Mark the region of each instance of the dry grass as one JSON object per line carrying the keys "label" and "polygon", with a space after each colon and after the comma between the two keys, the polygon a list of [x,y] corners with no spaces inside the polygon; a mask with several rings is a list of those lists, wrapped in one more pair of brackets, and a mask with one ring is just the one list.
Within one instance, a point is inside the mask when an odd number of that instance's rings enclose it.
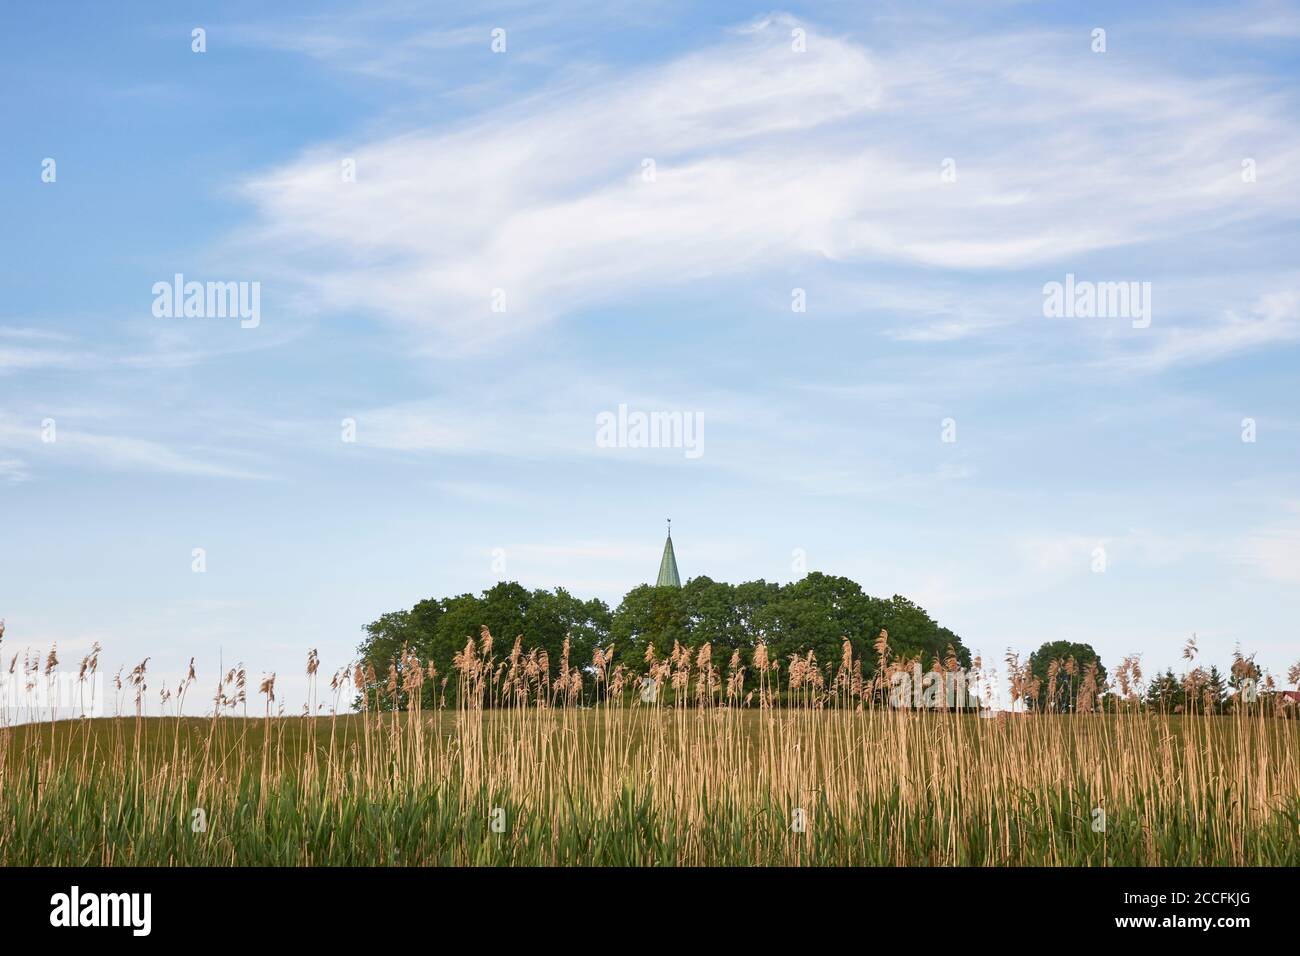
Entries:
{"label": "dry grass", "polygon": [[[984,717],[949,711],[896,709],[882,705],[881,681],[864,679],[850,653],[833,669],[799,657],[784,668],[756,653],[757,681],[718,672],[707,653],[677,649],[669,659],[649,661],[656,699],[644,703],[640,685],[603,650],[588,674],[520,648],[498,657],[486,631],[459,655],[450,680],[406,653],[383,677],[362,666],[338,672],[330,683],[335,706],[350,686],[365,700],[364,713],[284,718],[274,713],[274,674],[261,681],[268,719],[232,716],[246,705],[243,668],[224,674],[209,718],[136,718],[48,722],[0,729],[0,864],[95,864],[958,865],[1294,865],[1300,858],[1300,724],[1257,706],[1222,716],[1076,707],[1072,713]],[[422,711],[418,703],[425,682],[432,682],[443,705]],[[379,708],[400,692],[416,703],[405,712]],[[883,634],[876,651],[884,664],[889,647]],[[312,651],[308,670],[314,684],[318,660]],[[199,807],[207,829],[195,829]]]}

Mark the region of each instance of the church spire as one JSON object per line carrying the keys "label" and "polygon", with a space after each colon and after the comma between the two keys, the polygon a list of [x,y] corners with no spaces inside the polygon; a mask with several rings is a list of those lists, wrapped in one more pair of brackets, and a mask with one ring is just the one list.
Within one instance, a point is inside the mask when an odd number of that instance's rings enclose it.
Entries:
{"label": "church spire", "polygon": [[671,537],[671,519],[668,519],[668,535],[665,543],[657,580],[655,586],[664,586],[680,588],[681,584]]}

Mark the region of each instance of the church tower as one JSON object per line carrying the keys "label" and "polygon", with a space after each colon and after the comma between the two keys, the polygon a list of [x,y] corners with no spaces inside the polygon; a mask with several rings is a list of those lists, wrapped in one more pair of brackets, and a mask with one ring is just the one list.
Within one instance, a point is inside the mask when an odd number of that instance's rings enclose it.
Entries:
{"label": "church tower", "polygon": [[668,535],[665,543],[657,580],[655,585],[680,588],[681,584],[671,537],[671,518],[668,522]]}

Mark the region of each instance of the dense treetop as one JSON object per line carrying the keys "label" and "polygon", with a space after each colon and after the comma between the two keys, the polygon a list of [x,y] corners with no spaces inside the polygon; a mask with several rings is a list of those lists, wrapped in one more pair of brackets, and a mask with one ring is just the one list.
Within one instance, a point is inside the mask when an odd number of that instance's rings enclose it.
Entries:
{"label": "dense treetop", "polygon": [[840,659],[843,639],[850,640],[869,677],[875,657],[871,646],[882,629],[887,629],[893,656],[920,657],[926,669],[952,647],[963,667],[970,667],[970,654],[956,634],[934,621],[922,608],[898,594],[888,599],[868,596],[854,580],[813,572],[789,585],[759,580],[734,585],[699,576],[679,588],[640,585],[626,594],[614,612],[600,599],[581,600],[562,588],[530,591],[515,582],[501,582],[481,593],[421,601],[409,610],[389,612],[367,626],[360,656],[380,673],[408,647],[424,662],[432,662],[443,676],[451,673],[452,656],[485,625],[507,647],[520,634],[524,649],[544,648],[554,672],[567,634],[571,640],[570,661],[578,667],[589,666],[595,648],[614,646],[615,660],[635,673],[644,672],[646,651],[651,645],[661,658],[677,643],[694,649],[709,643],[716,666],[724,667],[736,650],[747,667],[754,647],[763,640],[772,658],[783,659],[810,651],[824,664]]}

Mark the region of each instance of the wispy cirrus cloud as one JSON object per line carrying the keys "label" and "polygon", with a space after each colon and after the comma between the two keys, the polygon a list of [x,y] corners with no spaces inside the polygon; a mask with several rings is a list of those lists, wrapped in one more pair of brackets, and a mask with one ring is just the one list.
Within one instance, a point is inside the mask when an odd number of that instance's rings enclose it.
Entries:
{"label": "wispy cirrus cloud", "polygon": [[0,449],[28,454],[25,460],[9,459],[9,476],[30,477],[31,458],[39,448],[46,463],[53,459],[61,465],[91,469],[102,468],[117,470],[154,472],[167,474],[248,480],[264,480],[271,476],[260,472],[215,460],[221,454],[202,449],[181,449],[152,439],[59,426],[56,419],[52,441],[44,440],[41,419],[24,424],[10,416],[0,416]]}
{"label": "wispy cirrus cloud", "polygon": [[[424,129],[355,146],[324,145],[246,182],[245,193],[257,209],[257,224],[238,238],[273,270],[308,289],[321,309],[365,309],[458,346],[475,346],[640,289],[757,276],[774,264],[833,263],[851,269],[897,262],[949,271],[1013,270],[1211,228],[1253,216],[1284,217],[1299,209],[1300,136],[1265,90],[1246,79],[1199,81],[1094,57],[1073,37],[1045,34],[966,38],[916,50],[883,52],[808,28],[806,53],[792,50],[793,18],[772,16],[735,31],[718,44],[609,82],[562,84],[522,104],[451,128]],[[1245,132],[1273,143],[1249,189],[1240,179],[1240,140]],[[951,340],[999,324],[994,320],[938,320],[920,338]],[[357,182],[343,183],[339,168],[344,155],[356,160]],[[944,159],[955,161],[956,182],[940,180]],[[494,289],[504,297],[505,313],[490,310]],[[1077,57],[1074,71],[1059,70],[1061,56]]]}
{"label": "wispy cirrus cloud", "polygon": [[1177,365],[1200,364],[1234,356],[1264,345],[1300,342],[1300,286],[1259,296],[1245,315],[1230,309],[1217,318],[1156,327],[1151,340],[1143,338],[1132,348],[1108,358],[1106,363],[1122,369],[1156,371]]}
{"label": "wispy cirrus cloud", "polygon": [[1214,13],[1193,18],[1183,27],[1190,31],[1208,35],[1266,42],[1285,43],[1300,36],[1300,11],[1294,4],[1275,0],[1259,0],[1239,5],[1230,12]]}
{"label": "wispy cirrus cloud", "polygon": [[76,336],[54,330],[25,327],[0,327],[0,373],[52,370],[103,371],[117,369],[173,369],[194,366],[219,358],[278,348],[298,338],[302,332],[293,328],[268,334],[227,338],[215,346],[195,328],[184,329],[173,326],[133,330],[131,335],[107,344],[84,341]]}
{"label": "wispy cirrus cloud", "polygon": [[19,459],[0,455],[0,480],[12,482],[24,481],[30,479],[30,473],[26,462]]}
{"label": "wispy cirrus cloud", "polygon": [[1233,556],[1237,563],[1250,567],[1269,580],[1300,585],[1300,501],[1291,500],[1283,503],[1281,516],[1268,525],[1254,530],[1241,538]]}

